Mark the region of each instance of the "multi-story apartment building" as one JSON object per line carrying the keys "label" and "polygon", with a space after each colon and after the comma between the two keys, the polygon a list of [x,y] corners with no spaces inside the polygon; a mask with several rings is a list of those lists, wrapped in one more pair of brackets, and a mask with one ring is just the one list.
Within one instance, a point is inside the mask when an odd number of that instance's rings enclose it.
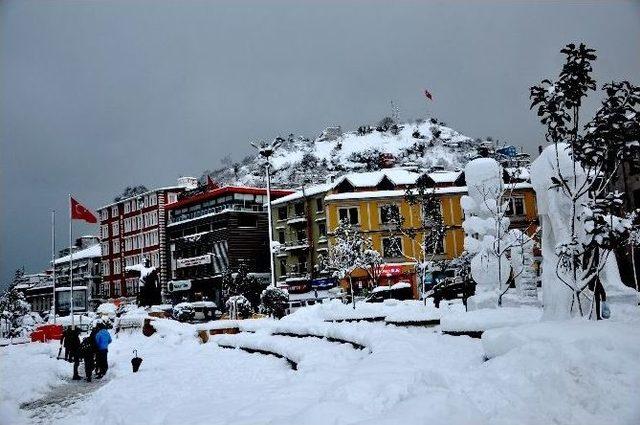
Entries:
{"label": "multi-story apartment building", "polygon": [[46,273],[32,273],[22,275],[16,282],[15,289],[22,292],[25,296],[26,301],[30,303],[32,311],[40,313],[47,312],[50,310],[52,301],[52,290],[53,292],[50,276]]}
{"label": "multi-story apartment building", "polygon": [[318,263],[322,255],[328,252],[326,219],[324,201],[325,194],[334,186],[329,183],[307,187],[272,202],[272,216],[274,232],[274,238],[280,245],[275,261],[277,284],[281,287],[287,288],[291,292],[303,292],[313,287],[319,288],[334,286],[336,281],[321,270]]}
{"label": "multi-story apartment building", "polygon": [[[379,184],[364,190],[357,190],[346,185],[338,185],[325,198],[328,229],[335,229],[341,220],[347,219],[351,224],[358,226],[361,232],[371,239],[373,248],[382,254],[385,262],[382,268],[379,284],[391,284],[401,281],[410,282],[416,290],[415,260],[422,257],[422,241],[420,209],[419,205],[410,205],[405,199],[406,189],[390,188],[380,188]],[[443,222],[448,228],[441,244],[436,245],[437,253],[434,259],[451,259],[459,256],[463,253],[464,234],[462,223],[464,217],[460,202],[460,197],[468,192],[463,172],[435,172],[428,175],[427,184],[440,199]],[[528,182],[510,183],[504,197],[510,207],[507,214],[511,219],[513,227],[522,228],[531,235],[537,227],[537,215],[534,191]],[[362,270],[357,270],[351,275],[359,290],[372,284],[369,274]],[[398,232],[390,220],[399,214],[402,218],[404,231]],[[329,235],[331,245],[332,239],[330,230]],[[412,230],[415,236],[411,238]]]}
{"label": "multi-story apartment building", "polygon": [[[322,268],[321,259],[328,254],[328,232],[333,228],[327,218],[327,207],[325,197],[334,193],[359,192],[369,190],[404,190],[412,185],[421,174],[403,169],[388,169],[381,171],[346,174],[333,182],[303,188],[295,193],[272,202],[272,217],[274,229],[274,237],[282,245],[276,256],[276,273],[278,284],[292,292],[303,292],[313,288],[322,288],[335,285],[336,281]],[[342,214],[349,214],[348,210],[344,210]]]}
{"label": "multi-story apartment building", "polygon": [[[100,293],[100,286],[102,281],[101,268],[101,258],[100,239],[96,236],[82,236],[76,240],[73,250],[72,262],[73,272],[73,293],[74,311],[83,312],[92,310],[104,300]],[[56,273],[56,311],[61,314],[68,314],[71,306],[70,273],[70,260],[69,249],[65,248],[59,252],[59,256],[53,261]]]}
{"label": "multi-story apartment building", "polygon": [[106,205],[98,209],[100,228],[103,279],[100,291],[101,296],[105,298],[134,297],[138,294],[138,278],[125,270],[126,267],[143,263],[143,259],[149,259],[152,266],[157,269],[161,284],[165,289],[169,276],[169,267],[166,246],[166,220],[165,205],[176,202],[179,194],[186,190],[197,186],[197,179],[188,177],[182,177],[178,179],[178,185],[159,188]]}
{"label": "multi-story apartment building", "polygon": [[[266,189],[253,187],[214,187],[208,186],[180,194],[177,201],[167,206],[168,216],[167,232],[171,271],[171,281],[168,288],[175,302],[182,299],[200,300],[206,298],[220,304],[222,276],[226,271],[235,272],[243,264],[249,272],[268,282],[270,266],[266,201]],[[287,195],[292,191],[271,189],[272,200]]]}

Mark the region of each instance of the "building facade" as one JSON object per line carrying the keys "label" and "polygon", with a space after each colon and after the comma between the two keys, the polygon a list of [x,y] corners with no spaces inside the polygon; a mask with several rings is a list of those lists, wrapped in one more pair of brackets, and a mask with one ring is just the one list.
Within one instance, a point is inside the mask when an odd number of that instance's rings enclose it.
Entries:
{"label": "building facade", "polygon": [[[104,299],[99,291],[102,282],[101,267],[102,256],[100,246],[100,238],[96,236],[82,236],[76,240],[73,250],[72,258],[73,276],[73,292],[74,312],[84,312],[94,310]],[[54,261],[56,284],[56,312],[63,315],[70,313],[71,301],[70,274],[70,257],[68,249],[64,249],[59,252],[59,256]]]}
{"label": "building facade", "polygon": [[[326,254],[334,242],[333,233],[341,220],[345,220],[359,229],[362,234],[371,240],[372,247],[382,255],[383,261],[376,284],[389,285],[403,281],[411,283],[417,293],[416,262],[424,258],[422,254],[421,213],[419,205],[411,205],[405,198],[407,191],[414,189],[421,173],[404,169],[387,169],[375,172],[347,174],[331,183],[310,187],[280,199],[272,204],[272,216],[276,239],[282,244],[276,256],[276,276],[280,285],[294,289],[293,292],[308,290],[313,287],[314,278],[322,281],[328,276],[322,273],[321,256]],[[460,256],[464,251],[463,211],[460,204],[460,198],[468,192],[463,171],[433,171],[426,176],[423,183],[439,198],[442,217],[447,230],[443,240],[435,246],[436,250],[433,260],[449,260]],[[525,230],[530,236],[537,230],[537,216],[535,194],[530,184],[518,177],[505,173],[506,191],[504,197],[509,209],[507,213],[511,220],[511,226]],[[366,270],[357,270],[352,273],[352,279],[356,286],[356,292],[370,287],[374,282]],[[402,217],[402,230],[398,230],[396,218]],[[324,205],[324,211],[320,211],[320,205]]]}
{"label": "building facade", "polygon": [[280,244],[275,256],[275,262],[277,285],[287,289],[290,293],[304,292],[314,288],[321,288],[335,286],[335,279],[322,270],[319,263],[321,259],[328,251],[327,226],[324,198],[327,192],[334,185],[330,184],[322,184],[309,187],[283,197],[272,202],[272,217],[274,232],[274,239]]}
{"label": "building facade", "polygon": [[167,257],[166,230],[166,205],[177,201],[178,195],[186,190],[197,186],[196,178],[178,178],[178,185],[174,186],[159,188],[103,206],[96,211],[99,213],[102,262],[101,267],[103,277],[99,295],[106,299],[135,297],[138,293],[138,277],[127,272],[125,268],[138,264],[142,264],[144,259],[149,259],[153,267],[157,268],[161,284],[164,289],[169,279],[169,261]]}
{"label": "building facade", "polygon": [[[242,265],[251,273],[257,274],[268,283],[270,270],[266,197],[266,189],[251,187],[208,187],[182,193],[175,202],[167,206],[168,216],[168,255],[170,259],[171,278],[168,289],[174,301],[179,301],[183,299],[196,300],[208,299],[216,302],[220,307],[222,275],[227,271],[234,272]],[[280,190],[271,190],[272,200],[287,195],[292,191]]]}

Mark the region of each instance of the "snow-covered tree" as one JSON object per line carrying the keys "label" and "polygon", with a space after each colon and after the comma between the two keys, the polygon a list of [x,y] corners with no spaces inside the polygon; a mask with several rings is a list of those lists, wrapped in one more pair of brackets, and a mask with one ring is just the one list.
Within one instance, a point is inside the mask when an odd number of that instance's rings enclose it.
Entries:
{"label": "snow-covered tree", "polygon": [[243,319],[250,318],[253,312],[253,306],[247,298],[242,295],[235,295],[230,297],[229,297],[225,304],[226,308],[229,313],[229,319]]}
{"label": "snow-covered tree", "polygon": [[32,331],[36,324],[42,322],[38,314],[31,312],[31,306],[26,300],[23,293],[16,288],[15,284],[12,284],[5,294],[0,297],[0,317],[8,326],[8,337],[17,337],[26,336]]}
{"label": "snow-covered tree", "polygon": [[332,272],[334,277],[338,279],[348,279],[349,283],[353,307],[355,310],[355,301],[352,278],[352,273],[357,269],[362,269],[367,270],[368,265],[365,261],[365,252],[371,249],[371,240],[363,236],[360,232],[358,228],[352,225],[346,220],[341,220],[338,226],[333,232],[334,240],[330,245],[327,257],[323,260],[325,269]]}
{"label": "snow-covered tree", "polygon": [[256,311],[260,303],[260,296],[264,288],[264,287],[255,276],[249,275],[246,265],[241,264],[235,272],[229,269],[225,270],[222,279],[222,285],[223,295],[226,300],[234,296],[243,296],[250,304],[253,311]]}
{"label": "snow-covered tree", "polygon": [[621,214],[622,195],[611,190],[613,180],[623,163],[631,161],[637,164],[640,135],[640,89],[626,81],[609,83],[602,86],[605,97],[594,118],[585,125],[580,122],[583,103],[589,92],[596,90],[596,82],[592,77],[592,63],[596,58],[595,51],[583,45],[569,44],[560,51],[567,57],[557,81],[543,80],[540,85],[531,88],[531,108],[535,108],[542,124],[546,127],[546,140],[551,144],[532,166],[532,178],[542,210],[547,218],[543,236],[543,274],[545,317],[555,319],[575,315],[600,319],[600,302],[606,298],[606,285],[621,287],[615,257],[611,253],[615,247],[624,245],[628,240],[633,223]]}
{"label": "snow-covered tree", "polygon": [[416,180],[415,187],[407,189],[404,196],[405,201],[412,207],[417,206],[420,212],[419,217],[420,221],[417,225],[407,226],[399,209],[395,209],[391,214],[390,236],[402,235],[412,240],[421,249],[413,250],[416,256],[409,256],[398,247],[399,254],[416,263],[416,274],[419,275],[423,294],[425,292],[426,274],[433,271],[438,267],[436,257],[443,252],[443,243],[448,227],[445,223],[442,214],[440,197],[429,183],[430,179],[426,173]]}
{"label": "snow-covered tree", "polygon": [[269,286],[261,293],[261,300],[260,311],[263,313],[275,318],[280,319],[285,315],[288,304],[288,293],[281,289],[273,286]]}

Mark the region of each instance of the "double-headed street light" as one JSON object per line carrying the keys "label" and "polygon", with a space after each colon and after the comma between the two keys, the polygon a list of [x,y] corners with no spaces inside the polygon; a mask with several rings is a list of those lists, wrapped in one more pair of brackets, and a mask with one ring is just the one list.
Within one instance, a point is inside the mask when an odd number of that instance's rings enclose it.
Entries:
{"label": "double-headed street light", "polygon": [[270,143],[262,142],[258,144],[250,143],[253,147],[257,149],[259,154],[265,161],[265,169],[267,185],[268,225],[269,249],[271,286],[276,287],[274,256],[273,249],[274,242],[273,237],[272,222],[271,203],[270,180],[270,158],[278,147],[285,141],[281,138],[276,138]]}

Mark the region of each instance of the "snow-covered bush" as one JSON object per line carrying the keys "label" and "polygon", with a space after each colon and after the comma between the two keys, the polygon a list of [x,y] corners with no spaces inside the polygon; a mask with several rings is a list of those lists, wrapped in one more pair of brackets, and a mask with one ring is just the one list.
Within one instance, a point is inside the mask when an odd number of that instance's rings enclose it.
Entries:
{"label": "snow-covered bush", "polygon": [[43,321],[37,313],[32,313],[30,304],[26,301],[23,293],[15,288],[14,284],[0,299],[0,316],[6,325],[7,337],[18,337],[27,336],[34,328],[37,324]]}
{"label": "snow-covered bush", "polygon": [[261,299],[260,312],[279,319],[284,316],[288,305],[288,293],[281,289],[273,286],[269,286],[261,293]]}
{"label": "snow-covered bush", "polygon": [[247,298],[242,295],[237,295],[229,297],[226,303],[226,307],[231,319],[243,319],[250,318],[253,312],[253,308],[251,304]]}

